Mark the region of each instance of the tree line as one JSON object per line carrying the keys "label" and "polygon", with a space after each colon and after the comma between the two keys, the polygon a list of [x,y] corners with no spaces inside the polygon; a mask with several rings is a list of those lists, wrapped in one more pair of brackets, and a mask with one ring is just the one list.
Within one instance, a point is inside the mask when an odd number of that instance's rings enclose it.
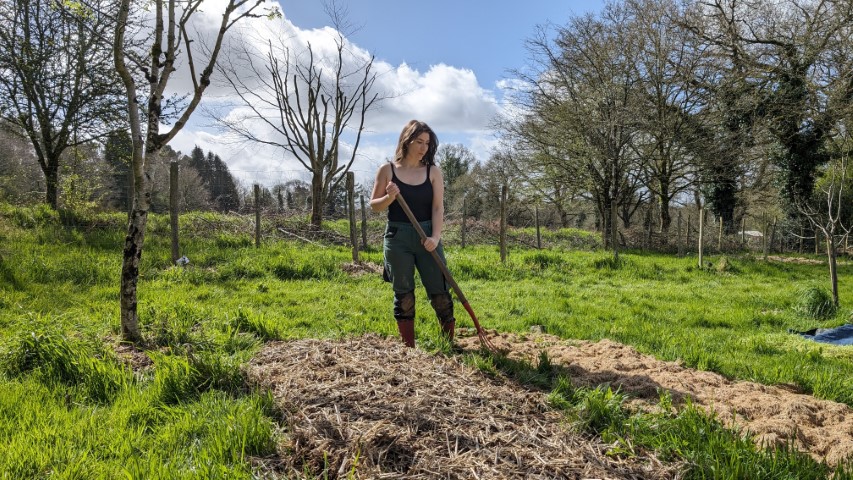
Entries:
{"label": "tree line", "polygon": [[[499,122],[504,133],[507,180],[528,197],[552,206],[567,226],[566,206],[580,200],[592,203],[605,231],[611,230],[611,217],[630,227],[637,212],[650,207],[656,211],[659,230],[666,233],[672,226],[672,209],[687,204],[703,207],[722,220],[728,233],[733,233],[748,210],[782,215],[790,232],[819,223],[837,213],[848,234],[853,214],[849,157],[853,108],[853,3],[848,0],[787,0],[776,2],[741,0],[628,0],[608,3],[600,13],[572,17],[566,25],[542,29],[528,41],[529,65],[516,71],[517,86],[513,96],[514,110]],[[827,195],[835,210],[826,210]]]}
{"label": "tree line", "polygon": [[[572,17],[566,25],[543,27],[528,40],[529,63],[513,72],[517,87],[511,97],[515,112],[496,120],[505,145],[483,162],[469,158],[461,175],[448,175],[448,208],[461,211],[462,204],[454,205],[453,190],[467,190],[468,210],[474,217],[496,215],[495,184],[510,184],[513,204],[536,202],[561,226],[575,225],[578,211],[589,211],[600,229],[609,231],[612,207],[626,228],[635,222],[637,212],[655,210],[658,231],[667,232],[673,223],[672,208],[689,203],[708,208],[732,234],[749,210],[783,216],[791,232],[809,223],[804,212],[815,212],[826,171],[844,155],[851,114],[851,2],[844,0],[788,0],[772,3],[738,0],[626,0],[607,4],[601,12]],[[120,114],[122,91],[114,80],[110,40],[116,20],[106,3],[15,0],[0,7],[6,25],[0,32],[0,88],[5,150],[17,154],[0,156],[8,173],[0,179],[3,196],[13,200],[42,190],[49,204],[59,206],[59,189],[74,182],[61,181],[61,171],[80,170],[80,154],[103,155],[128,126]],[[356,132],[363,130],[364,113],[384,98],[373,91],[372,58],[358,58],[349,71],[345,38],[341,33],[336,39],[338,76],[323,77],[310,44],[300,52],[282,42],[262,51],[243,41],[212,68],[251,110],[242,117],[216,117],[223,130],[247,141],[274,145],[297,156],[311,180],[275,186],[264,191],[264,204],[274,208],[310,208],[313,224],[340,210],[344,175],[351,167],[357,146],[349,151],[347,161],[339,161],[339,139],[347,122],[319,120],[350,116],[360,111]],[[192,153],[183,203],[189,209],[239,210],[234,179],[208,179],[225,164],[206,166]],[[99,188],[112,189],[110,207],[127,207],[132,176],[122,185],[122,165],[107,162],[116,173]],[[163,170],[152,161],[152,209],[163,212]],[[162,98],[162,118],[169,122],[186,99]],[[193,195],[192,182],[233,191]],[[452,145],[448,157],[471,155],[462,145]],[[274,136],[259,137],[258,123],[268,125]],[[35,160],[44,177],[40,182],[28,161]],[[18,137],[31,143],[32,151],[13,139]],[[353,86],[341,83],[357,71]],[[841,213],[849,224],[850,208]],[[336,28],[344,24],[338,11]]]}

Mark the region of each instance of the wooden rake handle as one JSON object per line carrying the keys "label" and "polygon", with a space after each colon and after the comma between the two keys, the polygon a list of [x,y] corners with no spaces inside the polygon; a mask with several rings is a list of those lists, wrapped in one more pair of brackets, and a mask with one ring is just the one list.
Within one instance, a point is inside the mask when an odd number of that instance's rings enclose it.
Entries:
{"label": "wooden rake handle", "polygon": [[[466,310],[473,321],[479,339],[482,345],[490,350],[494,350],[494,347],[488,339],[470,305],[461,289],[453,277],[445,264],[441,259],[436,249],[429,252],[447,281],[451,286],[458,299]],[[399,192],[395,198],[418,233],[422,241],[428,238],[426,234],[403,197]]]}

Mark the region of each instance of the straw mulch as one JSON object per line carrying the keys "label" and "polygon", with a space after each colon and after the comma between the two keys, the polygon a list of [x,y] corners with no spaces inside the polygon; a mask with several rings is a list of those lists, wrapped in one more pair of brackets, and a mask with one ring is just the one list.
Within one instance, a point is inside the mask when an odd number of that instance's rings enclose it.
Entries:
{"label": "straw mulch", "polygon": [[597,439],[584,438],[570,429],[563,415],[550,409],[543,393],[529,390],[511,381],[490,377],[449,357],[431,355],[421,350],[404,348],[397,340],[371,335],[339,341],[307,340],[268,343],[246,368],[251,383],[271,391],[283,414],[287,439],[280,449],[279,474],[290,476],[315,476],[327,471],[330,478],[571,479],[613,478],[640,479],[678,477],[677,469],[650,456],[626,459],[605,455],[609,447]]}
{"label": "straw mulch", "polygon": [[[853,460],[853,409],[845,404],[821,399],[799,392],[786,385],[764,385],[752,382],[730,380],[717,373],[687,368],[679,362],[663,361],[641,353],[632,347],[606,339],[595,342],[562,339],[548,334],[519,334],[504,332],[490,335],[490,340],[497,349],[507,352],[507,359],[534,362],[544,351],[552,364],[578,386],[610,385],[629,397],[629,406],[643,410],[655,410],[662,391],[668,392],[678,408],[689,398],[692,404],[713,415],[726,426],[750,434],[758,446],[792,446],[831,466],[837,466]],[[464,349],[476,349],[479,345],[477,337],[460,337],[457,343]]]}

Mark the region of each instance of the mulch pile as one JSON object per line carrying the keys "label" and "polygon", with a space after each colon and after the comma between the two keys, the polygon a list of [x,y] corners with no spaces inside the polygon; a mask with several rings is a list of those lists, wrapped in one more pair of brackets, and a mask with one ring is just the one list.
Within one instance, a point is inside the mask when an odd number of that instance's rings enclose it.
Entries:
{"label": "mulch pile", "polygon": [[453,359],[403,347],[396,339],[370,335],[338,341],[310,340],[268,343],[246,368],[251,382],[271,392],[285,417],[287,440],[280,447],[281,464],[275,468],[283,475],[299,477],[327,473],[330,478],[572,479],[646,479],[678,477],[678,466],[664,465],[651,455],[625,459],[606,455],[607,445],[572,431],[562,414],[549,408],[544,394],[501,378],[488,376]]}

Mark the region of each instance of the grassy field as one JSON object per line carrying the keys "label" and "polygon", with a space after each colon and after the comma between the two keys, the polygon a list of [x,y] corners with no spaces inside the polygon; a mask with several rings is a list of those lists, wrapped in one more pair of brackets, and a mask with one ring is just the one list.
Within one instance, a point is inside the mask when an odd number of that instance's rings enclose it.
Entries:
{"label": "grassy field", "polygon": [[[47,209],[0,206],[0,478],[251,478],[268,476],[251,459],[271,456],[287,431],[268,394],[247,389],[240,368],[267,339],[336,338],[370,332],[397,335],[390,313],[392,290],[376,275],[350,275],[340,267],[352,259],[349,248],[308,244],[279,236],[271,225],[262,248],[255,249],[246,219],[193,213],[181,217],[182,253],[191,260],[187,268],[169,265],[168,217],[151,216],[140,273],[139,309],[150,368],[132,371],[119,361],[118,284],[124,229],[123,215],[103,216],[64,227],[57,215]],[[853,267],[849,260],[838,267],[842,309],[827,313],[821,307],[828,284],[826,265],[792,262],[767,262],[749,255],[711,256],[711,268],[697,269],[696,258],[624,252],[616,264],[609,253],[595,250],[592,234],[548,232],[550,242],[565,245],[547,250],[511,248],[503,265],[496,246],[446,246],[449,265],[485,328],[524,333],[537,326],[559,337],[595,340],[608,337],[665,360],[680,360],[691,367],[767,384],[788,384],[817,397],[853,405],[853,351],[806,341],[787,332],[853,322]],[[641,415],[624,409],[622,396],[607,389],[577,390],[542,371],[542,366],[521,367],[484,354],[460,359],[550,389],[554,406],[580,418],[586,432],[653,449],[673,461],[685,461],[687,478],[853,478],[853,468],[831,469],[791,450],[764,451],[691,408],[672,415]],[[419,347],[446,351],[427,300],[418,295]],[[362,259],[380,264],[382,254],[375,248],[362,253]],[[343,234],[347,226],[340,221],[327,227]],[[327,472],[305,472],[308,478],[323,478]]]}

